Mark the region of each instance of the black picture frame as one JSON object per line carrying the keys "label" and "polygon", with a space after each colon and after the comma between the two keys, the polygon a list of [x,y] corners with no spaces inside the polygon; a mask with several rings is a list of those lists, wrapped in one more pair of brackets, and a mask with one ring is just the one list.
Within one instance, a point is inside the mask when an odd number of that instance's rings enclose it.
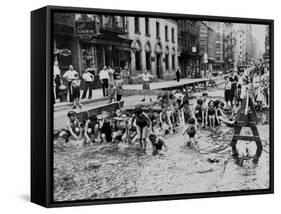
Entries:
{"label": "black picture frame", "polygon": [[[274,97],[274,21],[267,19],[258,19],[230,17],[209,16],[180,14],[152,12],[136,11],[84,8],[55,6],[47,6],[31,12],[31,202],[47,207],[54,207],[75,206],[122,203],[185,199],[200,198],[219,197],[249,195],[264,194],[274,193]],[[152,196],[136,197],[112,199],[108,199],[61,202],[54,202],[52,199],[53,175],[52,171],[53,161],[52,151],[53,129],[53,106],[51,103],[52,74],[52,18],[54,12],[100,13],[105,14],[111,14],[168,18],[173,18],[214,21],[227,22],[233,22],[269,25],[270,45],[270,67],[271,71],[270,78],[270,170],[270,189],[234,191],[209,193],[180,194],[178,195]]]}

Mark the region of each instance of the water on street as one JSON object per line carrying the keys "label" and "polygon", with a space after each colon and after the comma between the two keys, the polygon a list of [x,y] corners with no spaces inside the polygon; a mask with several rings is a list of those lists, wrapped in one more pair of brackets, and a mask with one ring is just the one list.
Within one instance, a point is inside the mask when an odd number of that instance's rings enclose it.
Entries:
{"label": "water on street", "polygon": [[[148,144],[146,153],[141,152],[137,143],[129,145],[124,143],[115,144],[111,143],[98,145],[82,146],[78,143],[71,142],[63,146],[54,146],[54,201],[62,201],[126,197],[160,195],[190,193],[259,189],[265,189],[269,188],[269,135],[268,112],[259,113],[259,123],[258,128],[261,138],[263,146],[262,154],[257,164],[253,164],[251,160],[244,161],[243,165],[237,164],[237,160],[233,159],[231,152],[230,142],[233,134],[233,128],[223,125],[213,131],[206,129],[200,129],[201,136],[198,139],[198,150],[186,145],[186,137],[182,135],[183,129],[178,127],[177,133],[166,135],[165,140],[168,149],[155,156],[152,155],[152,146]],[[250,155],[254,155],[256,147],[254,142],[245,144],[245,142],[238,142],[237,149],[243,153],[246,144]],[[247,129],[242,131],[247,134]]]}

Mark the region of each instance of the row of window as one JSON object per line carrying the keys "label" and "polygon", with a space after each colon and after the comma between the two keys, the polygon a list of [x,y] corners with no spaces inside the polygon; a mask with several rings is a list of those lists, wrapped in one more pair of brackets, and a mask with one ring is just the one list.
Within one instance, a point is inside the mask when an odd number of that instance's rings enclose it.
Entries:
{"label": "row of window", "polygon": [[[141,51],[136,51],[135,56],[135,64],[136,70],[141,70]],[[151,70],[151,52],[145,52],[146,70]],[[169,55],[167,52],[165,55],[165,69],[168,70],[169,68]],[[175,70],[175,54],[172,54],[172,69]],[[160,62],[156,62],[156,67],[158,63],[162,63]]]}
{"label": "row of window", "polygon": [[[140,28],[140,19],[139,17],[135,17],[134,20],[135,33],[139,34],[141,33]],[[145,35],[150,36],[150,31],[149,18],[145,18]],[[156,22],[156,38],[159,39],[160,39],[160,23],[158,22]],[[169,29],[167,25],[165,25],[165,41],[169,41]],[[172,43],[175,43],[175,32],[174,28],[171,28],[171,37]]]}
{"label": "row of window", "polygon": [[194,38],[188,38],[184,37],[186,38],[179,38],[179,46],[185,49],[191,49],[192,47],[196,47],[196,39]]}

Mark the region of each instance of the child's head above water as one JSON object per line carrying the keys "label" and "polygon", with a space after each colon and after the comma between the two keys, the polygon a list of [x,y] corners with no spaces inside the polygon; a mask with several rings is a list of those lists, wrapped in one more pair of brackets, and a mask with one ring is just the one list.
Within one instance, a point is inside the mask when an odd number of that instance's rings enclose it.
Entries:
{"label": "child's head above water", "polygon": [[141,106],[137,106],[134,111],[135,115],[137,115],[137,116],[141,114],[142,114],[143,110]]}
{"label": "child's head above water", "polygon": [[202,94],[203,100],[204,101],[207,99],[208,95],[209,94],[205,92]]}
{"label": "child's head above water", "polygon": [[201,99],[197,99],[197,104],[201,106],[202,104],[203,106],[203,100]]}
{"label": "child's head above water", "polygon": [[156,138],[157,138],[155,134],[151,134],[150,136],[149,134],[149,139],[151,142],[155,142]]}
{"label": "child's head above water", "polygon": [[215,104],[213,100],[211,100],[210,102],[209,100],[208,106],[212,108],[216,105]]}
{"label": "child's head above water", "polygon": [[93,114],[89,117],[90,121],[97,121],[98,120],[96,115],[94,114]]}
{"label": "child's head above water", "polygon": [[193,118],[189,118],[188,123],[188,124],[193,125],[195,125],[195,119]]}
{"label": "child's head above water", "polygon": [[69,111],[67,114],[67,117],[71,120],[75,120],[77,117],[77,113],[73,111]]}

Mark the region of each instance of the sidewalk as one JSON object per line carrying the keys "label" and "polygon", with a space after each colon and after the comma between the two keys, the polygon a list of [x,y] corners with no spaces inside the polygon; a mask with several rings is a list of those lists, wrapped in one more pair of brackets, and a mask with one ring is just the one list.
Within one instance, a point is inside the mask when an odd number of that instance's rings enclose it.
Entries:
{"label": "sidewalk", "polygon": [[[171,88],[172,89],[179,86],[183,86],[200,82],[209,80],[207,79],[209,78],[196,78],[192,79],[188,78],[189,79],[181,79],[179,83],[174,80],[168,81],[154,82],[150,83],[151,90],[156,89],[167,89]],[[92,94],[93,98],[91,100],[87,99],[82,99],[81,102],[83,105],[96,102],[104,101],[110,99],[107,97],[103,97],[102,91],[101,87],[100,89],[94,89],[92,90]],[[122,87],[125,89],[142,89],[142,84],[126,84]],[[72,103],[68,102],[59,102],[54,105],[54,109],[61,108],[72,105]],[[223,78],[223,76],[218,76],[220,77],[214,77],[213,79],[217,81]],[[81,95],[83,92],[83,90],[81,90]]]}

